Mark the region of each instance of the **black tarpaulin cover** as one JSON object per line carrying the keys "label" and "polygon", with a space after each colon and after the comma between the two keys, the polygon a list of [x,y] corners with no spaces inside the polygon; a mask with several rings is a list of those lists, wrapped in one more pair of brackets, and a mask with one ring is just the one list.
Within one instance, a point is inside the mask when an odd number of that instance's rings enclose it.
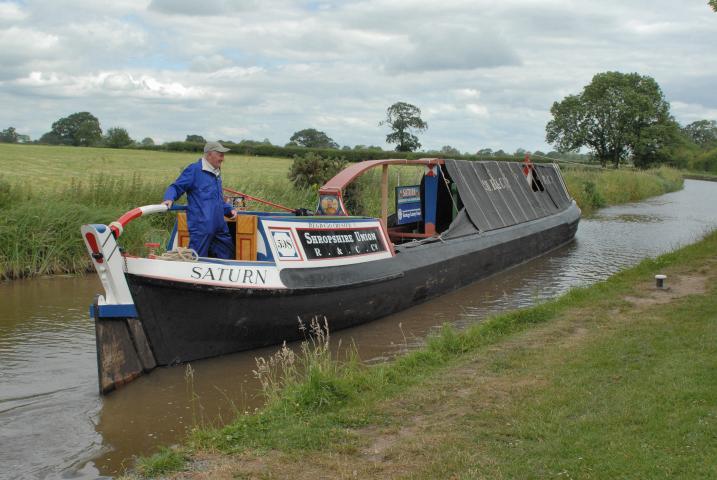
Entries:
{"label": "black tarpaulin cover", "polygon": [[568,207],[571,202],[557,167],[551,164],[534,164],[534,180],[531,184],[523,172],[523,164],[515,162],[479,161],[466,161],[446,159],[445,165],[449,175],[457,185],[459,195],[471,220],[480,231],[493,230],[533,220],[559,212]]}

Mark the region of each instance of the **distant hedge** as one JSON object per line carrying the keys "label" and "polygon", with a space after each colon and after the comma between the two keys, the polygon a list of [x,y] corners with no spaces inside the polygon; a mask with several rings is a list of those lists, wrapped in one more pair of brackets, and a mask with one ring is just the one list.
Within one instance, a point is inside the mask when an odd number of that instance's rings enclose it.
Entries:
{"label": "distant hedge", "polygon": [[[350,162],[355,162],[367,160],[394,158],[407,159],[429,158],[433,157],[444,158],[442,154],[434,152],[407,152],[383,151],[374,149],[358,150],[347,150],[323,148],[289,147],[285,147],[265,144],[248,146],[236,144],[229,142],[224,142],[225,146],[235,153],[252,156],[259,156],[292,158],[296,156],[303,156],[309,153],[314,153],[323,157],[341,157]],[[139,146],[134,148],[145,150],[192,152],[203,152],[203,143],[177,141],[153,146]],[[458,155],[453,155],[449,158],[475,160],[522,161],[523,157],[508,156]]]}

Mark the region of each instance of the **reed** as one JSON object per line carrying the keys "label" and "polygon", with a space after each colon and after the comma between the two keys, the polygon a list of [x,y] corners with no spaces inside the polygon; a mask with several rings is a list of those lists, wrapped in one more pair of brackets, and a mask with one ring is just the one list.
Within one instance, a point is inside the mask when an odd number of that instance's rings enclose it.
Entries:
{"label": "reed", "polygon": [[683,179],[679,171],[668,167],[661,167],[656,169],[644,170],[635,170],[623,169],[619,170],[603,169],[565,168],[563,172],[565,182],[568,190],[584,214],[589,214],[598,209],[606,206],[638,201],[642,199],[681,189],[683,185]]}

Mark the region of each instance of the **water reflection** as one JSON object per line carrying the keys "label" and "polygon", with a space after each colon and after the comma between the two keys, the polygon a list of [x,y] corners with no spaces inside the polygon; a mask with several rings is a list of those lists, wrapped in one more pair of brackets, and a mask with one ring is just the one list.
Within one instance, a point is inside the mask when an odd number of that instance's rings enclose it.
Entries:
{"label": "water reflection", "polygon": [[[53,278],[0,284],[0,466],[0,478],[95,478],[100,475],[112,475],[131,463],[132,455],[151,453],[153,448],[178,442],[193,424],[219,424],[236,413],[259,406],[260,400],[252,373],[255,357],[271,355],[275,347],[192,363],[193,374],[188,376],[186,367],[161,368],[103,399],[97,395],[96,365],[93,328],[87,317],[87,306],[100,287],[94,276],[75,278]],[[695,241],[717,225],[717,184],[687,180],[685,190],[635,204],[602,209],[597,216],[582,221],[575,241],[549,254],[475,284],[387,318],[332,334],[334,344],[356,344],[361,357],[369,362],[382,361],[422,343],[427,334],[447,321],[466,326],[497,312],[530,305],[560,294],[573,287],[594,283],[648,256],[655,256]]]}

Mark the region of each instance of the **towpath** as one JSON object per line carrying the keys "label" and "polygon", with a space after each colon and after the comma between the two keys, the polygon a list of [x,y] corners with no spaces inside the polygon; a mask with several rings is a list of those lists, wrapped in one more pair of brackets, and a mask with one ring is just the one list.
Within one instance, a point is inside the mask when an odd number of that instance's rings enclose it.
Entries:
{"label": "towpath", "polygon": [[202,451],[194,456],[186,471],[169,477],[185,479],[330,479],[459,478],[717,478],[717,375],[717,241],[714,234],[708,244],[687,255],[677,254],[664,261],[667,289],[657,289],[652,276],[659,264],[625,276],[621,281],[596,286],[595,300],[581,301],[561,311],[556,317],[467,355],[409,390],[374,407],[381,422],[354,430],[356,448],[299,453],[247,452],[231,456]]}

